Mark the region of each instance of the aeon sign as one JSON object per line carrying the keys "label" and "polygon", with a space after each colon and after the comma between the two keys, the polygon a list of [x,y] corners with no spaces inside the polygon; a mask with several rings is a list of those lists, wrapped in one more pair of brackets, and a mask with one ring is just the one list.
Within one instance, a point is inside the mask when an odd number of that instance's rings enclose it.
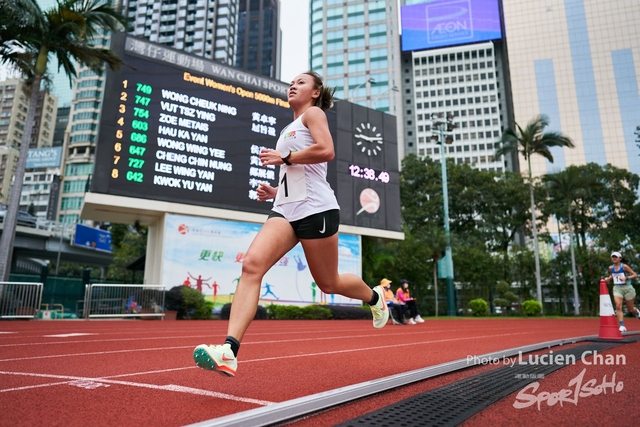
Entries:
{"label": "aeon sign", "polygon": [[402,52],[416,51],[493,40],[497,40],[502,38],[500,13],[498,0],[432,0],[428,2],[401,7],[402,41]]}
{"label": "aeon sign", "polygon": [[459,0],[446,3],[429,4],[425,7],[428,32],[428,40],[429,44],[443,43],[441,42],[456,44],[473,38],[473,24],[471,14],[471,6],[469,0]]}

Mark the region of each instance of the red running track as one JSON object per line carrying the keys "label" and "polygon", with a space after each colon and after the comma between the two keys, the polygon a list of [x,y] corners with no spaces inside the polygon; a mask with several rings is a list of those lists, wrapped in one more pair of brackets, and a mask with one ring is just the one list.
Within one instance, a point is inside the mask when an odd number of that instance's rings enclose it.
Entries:
{"label": "red running track", "polygon": [[[388,326],[380,330],[374,329],[369,321],[254,321],[248,330],[240,349],[238,375],[232,378],[195,368],[192,358],[192,349],[200,343],[219,343],[225,336],[227,321],[66,321],[0,322],[0,406],[4,408],[0,424],[15,426],[50,425],[80,426],[145,425],[179,426],[228,415],[263,406],[459,359],[546,341],[598,334],[599,318],[589,319],[464,319],[430,320],[415,326]],[[629,330],[640,330],[640,323],[631,319],[626,322]]]}

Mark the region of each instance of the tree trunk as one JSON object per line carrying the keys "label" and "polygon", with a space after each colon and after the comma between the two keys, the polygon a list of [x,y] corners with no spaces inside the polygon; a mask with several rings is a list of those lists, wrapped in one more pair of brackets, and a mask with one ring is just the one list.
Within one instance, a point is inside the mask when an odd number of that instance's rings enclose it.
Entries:
{"label": "tree trunk", "polygon": [[578,317],[580,313],[579,304],[579,298],[577,284],[575,263],[575,259],[573,239],[572,218],[571,213],[571,209],[569,206],[568,219],[569,235],[570,239],[571,259],[572,271],[573,279],[574,301],[574,314]]}
{"label": "tree trunk", "polygon": [[13,183],[10,193],[6,215],[4,219],[4,226],[2,234],[0,238],[0,281],[8,281],[9,275],[11,268],[12,258],[20,199],[24,178],[32,130],[33,128],[39,91],[42,75],[37,73],[32,84],[29,104],[26,122],[22,138],[20,152]]}

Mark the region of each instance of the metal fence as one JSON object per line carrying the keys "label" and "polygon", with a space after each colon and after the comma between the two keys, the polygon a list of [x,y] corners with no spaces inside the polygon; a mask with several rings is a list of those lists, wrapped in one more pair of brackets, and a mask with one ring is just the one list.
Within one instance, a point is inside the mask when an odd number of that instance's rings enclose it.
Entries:
{"label": "metal fence", "polygon": [[43,287],[43,283],[21,282],[0,282],[0,318],[21,318],[25,319],[38,318],[42,299]]}
{"label": "metal fence", "polygon": [[165,288],[161,285],[104,284],[86,284],[84,302],[79,310],[85,319],[96,318],[147,318],[164,319]]}

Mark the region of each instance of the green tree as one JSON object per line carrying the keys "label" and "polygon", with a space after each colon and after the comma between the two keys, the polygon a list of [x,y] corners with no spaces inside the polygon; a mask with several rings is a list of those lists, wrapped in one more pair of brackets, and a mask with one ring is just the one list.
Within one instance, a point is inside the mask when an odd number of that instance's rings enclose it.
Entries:
{"label": "green tree", "polygon": [[[4,231],[0,240],[0,280],[7,280],[9,273],[14,242],[18,211],[31,135],[35,117],[38,96],[42,80],[47,78],[47,66],[50,55],[56,56],[60,66],[71,82],[76,75],[75,62],[100,72],[105,63],[115,70],[123,63],[112,51],[94,46],[94,40],[102,35],[103,30],[116,30],[126,27],[126,18],[115,9],[101,0],[62,0],[49,10],[42,11],[35,0],[18,0],[4,3],[1,9],[3,16],[12,16],[18,21],[14,24],[9,17],[9,24],[3,17],[4,29],[0,31],[0,52],[3,53],[2,62],[16,67],[21,70],[27,81],[31,91],[26,123],[23,133],[19,158],[14,177],[14,183],[9,198],[8,207],[4,223]],[[19,44],[21,49],[11,48]]]}
{"label": "green tree", "polygon": [[428,158],[423,160],[419,159],[415,154],[409,154],[402,161],[402,169],[400,175],[400,195],[403,221],[410,233],[433,224],[443,227],[443,209],[442,186],[440,167],[432,160]]}
{"label": "green tree", "polygon": [[[398,250],[397,262],[396,266],[403,276],[412,281],[414,291],[426,294],[428,290],[426,286],[422,289],[424,272],[429,271],[433,272],[434,311],[437,316],[439,309],[438,297],[437,264],[438,260],[443,256],[447,243],[444,227],[444,221],[441,168],[439,164],[428,158],[423,160],[412,154],[404,157],[400,178],[400,184],[402,212],[404,226],[405,240],[395,245]],[[455,233],[451,232],[451,240],[456,241]]]}
{"label": "green tree", "polygon": [[362,240],[363,280],[371,286],[376,286],[382,278],[389,275],[389,271],[393,266],[395,262],[394,257],[381,239],[367,236],[363,236]]}
{"label": "green tree", "polygon": [[436,318],[439,312],[437,263],[442,258],[448,244],[446,233],[443,227],[433,227],[424,228],[419,231],[415,237],[416,243],[425,253],[425,258],[430,258],[433,278],[434,300],[434,311]]}
{"label": "green tree", "polygon": [[147,227],[142,227],[137,224],[133,225],[111,224],[112,236],[112,245],[114,256],[113,260],[107,271],[106,279],[126,283],[131,281],[131,273],[125,268],[131,263],[146,253],[146,247],[148,230]]}
{"label": "green tree", "polygon": [[493,299],[494,285],[500,279],[501,275],[500,265],[502,261],[500,257],[496,257],[492,253],[488,252],[485,245],[472,242],[458,242],[454,253],[456,281],[461,288],[459,294],[461,297],[460,305],[465,309],[470,299],[479,297],[489,300]]}
{"label": "green tree", "polygon": [[503,313],[504,315],[508,314],[508,311],[512,303],[518,302],[518,297],[511,290],[509,283],[505,281],[498,281],[496,285],[496,290],[498,294],[498,298],[495,298],[493,302],[499,307],[503,308]]}
{"label": "green tree", "polygon": [[496,151],[494,156],[499,158],[504,155],[512,153],[518,153],[522,155],[527,162],[530,193],[530,200],[536,269],[536,285],[538,302],[542,303],[541,277],[536,219],[536,209],[534,195],[534,186],[531,165],[531,155],[539,155],[545,158],[552,164],[554,160],[551,152],[551,148],[556,147],[568,147],[573,149],[574,145],[570,139],[558,132],[544,132],[545,127],[549,125],[547,117],[542,115],[530,121],[524,129],[516,123],[516,130],[509,128],[504,132],[500,141],[501,145]]}
{"label": "green tree", "polygon": [[587,236],[595,237],[599,245],[610,250],[624,250],[628,247],[632,247],[634,242],[640,241],[640,231],[633,219],[638,200],[639,176],[627,170],[609,164],[601,165],[591,163],[579,167],[584,175],[594,177],[601,185],[591,190],[584,200],[582,209],[574,212],[575,216],[576,232],[580,246],[585,248]]}
{"label": "green tree", "polygon": [[485,230],[485,240],[490,251],[499,251],[503,257],[503,279],[507,280],[509,273],[508,267],[509,261],[509,247],[513,244],[516,234],[526,226],[529,212],[528,188],[520,174],[509,172],[500,175],[491,173],[493,176],[482,189],[481,199],[482,203],[481,210],[483,218],[483,226]]}
{"label": "green tree", "polygon": [[574,302],[574,313],[577,317],[580,314],[576,267],[575,262],[575,252],[574,247],[572,213],[574,204],[578,203],[589,195],[589,190],[602,186],[593,175],[583,174],[578,166],[570,166],[564,170],[558,173],[546,175],[543,179],[548,186],[550,197],[555,201],[562,205],[567,213],[567,222],[569,233],[569,242],[571,257],[571,264],[573,280]]}

